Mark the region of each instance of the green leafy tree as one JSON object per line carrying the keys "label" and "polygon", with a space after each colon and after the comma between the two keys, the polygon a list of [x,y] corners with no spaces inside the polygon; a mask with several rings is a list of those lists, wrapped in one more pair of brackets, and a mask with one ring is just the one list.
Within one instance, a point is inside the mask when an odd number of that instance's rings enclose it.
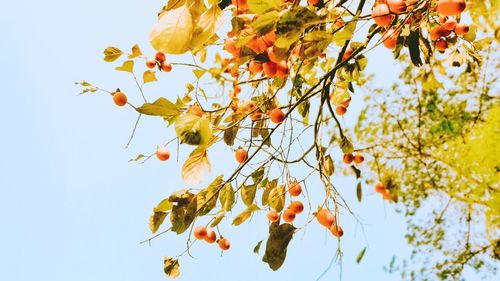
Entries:
{"label": "green leafy tree", "polygon": [[[263,259],[273,271],[279,269],[285,260],[288,246],[294,235],[315,221],[324,226],[339,240],[343,235],[342,220],[355,218],[347,202],[331,180],[338,173],[353,173],[357,181],[357,198],[361,202],[363,193],[362,181],[372,184],[388,202],[397,203],[409,222],[408,241],[415,246],[415,259],[433,251],[441,251],[444,256],[425,260],[433,269],[417,271],[408,266],[402,277],[410,279],[435,275],[443,279],[458,278],[466,265],[479,269],[487,262],[486,255],[498,261],[498,201],[498,117],[496,73],[499,67],[496,53],[499,34],[495,16],[500,9],[497,1],[475,1],[467,3],[460,0],[416,1],[323,1],[237,0],[233,1],[171,0],[158,13],[158,21],[149,34],[150,44],[158,52],[153,56],[144,55],[137,44],[127,54],[115,46],[104,49],[104,61],[114,62],[127,56],[115,69],[130,73],[144,102],[135,106],[126,98],[131,89],[111,91],[84,81],[82,93],[108,92],[118,106],[129,106],[139,114],[132,137],[143,115],[162,118],[174,136],[154,152],[139,155],[131,161],[142,163],[155,156],[162,161],[167,161],[174,142],[183,147],[192,147],[192,152],[183,161],[181,177],[188,184],[201,184],[211,171],[209,152],[217,147],[227,146],[233,149],[238,167],[227,175],[218,175],[201,190],[180,190],[163,199],[154,209],[149,225],[153,235],[148,242],[165,233],[187,234],[187,251],[164,259],[164,273],[174,278],[180,275],[179,259],[187,253],[196,239],[218,244],[222,250],[230,250],[230,240],[223,236],[226,218],[231,218],[233,227],[245,223],[256,212],[266,211],[270,226]],[[377,77],[366,72],[370,50],[381,47],[389,49],[402,66],[401,80],[390,89],[373,88],[373,82]],[[191,68],[195,82],[186,84],[186,90],[175,99],[160,98],[149,101],[143,85],[158,81],[157,73],[174,71],[179,67]],[[342,126],[338,119],[348,111],[351,98],[360,88],[367,92],[366,105],[354,129]],[[324,186],[322,200],[316,201],[309,197],[307,183],[313,177],[320,179]],[[419,212],[427,202],[437,202],[446,201],[428,215]],[[192,60],[175,62],[166,55],[192,53]],[[307,224],[300,226],[293,225],[295,216],[307,215]],[[420,217],[436,222],[434,226],[419,224]],[[222,39],[220,31],[230,24],[230,31]],[[481,226],[480,237],[473,236],[476,226]],[[451,241],[460,241],[461,249],[457,250],[456,244],[444,245]],[[244,206],[241,212],[233,214],[234,206]],[[294,167],[306,172],[300,175],[293,174]],[[361,169],[366,156],[369,166]],[[262,241],[253,250],[258,254]],[[305,194],[305,204],[297,198]],[[365,249],[359,254],[358,263],[365,253]]]}

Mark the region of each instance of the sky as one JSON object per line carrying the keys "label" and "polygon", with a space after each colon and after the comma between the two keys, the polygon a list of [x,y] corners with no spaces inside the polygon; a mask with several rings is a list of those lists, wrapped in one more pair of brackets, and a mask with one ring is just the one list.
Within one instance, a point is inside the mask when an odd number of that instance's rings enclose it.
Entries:
{"label": "sky", "polygon": [[[127,161],[140,153],[149,153],[159,144],[171,138],[175,132],[156,118],[144,118],[130,147],[124,149],[137,115],[133,111],[116,107],[107,95],[78,96],[79,88],[74,85],[75,81],[87,80],[108,89],[119,87],[128,92],[131,101],[138,104],[140,99],[129,76],[113,71],[113,66],[102,61],[102,50],[111,44],[125,50],[138,42],[145,53],[154,54],[147,41],[147,34],[155,22],[157,13],[164,3],[160,1],[90,1],[80,2],[48,0],[44,1],[7,1],[0,11],[0,33],[2,37],[0,64],[2,106],[0,128],[1,161],[0,166],[0,221],[3,225],[0,235],[0,280],[18,281],[39,280],[125,280],[167,280],[162,271],[163,256],[176,254],[184,249],[186,237],[168,234],[153,241],[151,246],[138,244],[149,236],[148,221],[153,206],[173,192],[186,187],[180,177],[181,162],[170,161],[162,163],[153,159],[141,166]],[[338,241],[316,224],[297,234],[290,244],[286,261],[279,271],[273,273],[260,258],[251,251],[257,242],[267,237],[267,224],[264,213],[256,214],[250,222],[236,228],[227,221],[223,224],[225,235],[231,239],[232,248],[222,255],[215,245],[197,243],[192,249],[193,258],[181,257],[181,280],[316,280],[324,273],[321,280],[399,280],[399,275],[386,273],[383,269],[394,255],[405,258],[411,252],[404,239],[405,220],[367,186],[362,204],[355,201],[355,182],[350,178],[337,177],[336,182],[358,216],[363,221],[365,236],[350,216],[343,217],[346,235],[340,240],[344,254],[341,266],[337,263],[325,272],[338,246]],[[188,69],[174,69],[173,73],[160,74],[162,82],[145,87],[151,101],[161,96],[173,99],[184,92],[184,83],[193,79]],[[372,70],[385,66],[384,75],[377,76],[377,84],[386,85],[397,78],[390,64],[391,55],[387,50],[373,52],[369,65]],[[205,183],[220,173],[229,173],[237,166],[232,161],[232,151],[226,147],[210,155],[214,170]],[[352,112],[343,122],[355,122],[355,112],[362,108],[362,97],[353,97]],[[365,246],[369,247],[361,264],[355,264],[356,256]],[[321,188],[321,182],[312,180],[308,185]],[[190,61],[185,57],[172,57],[172,61]],[[242,210],[241,205],[232,215]]]}

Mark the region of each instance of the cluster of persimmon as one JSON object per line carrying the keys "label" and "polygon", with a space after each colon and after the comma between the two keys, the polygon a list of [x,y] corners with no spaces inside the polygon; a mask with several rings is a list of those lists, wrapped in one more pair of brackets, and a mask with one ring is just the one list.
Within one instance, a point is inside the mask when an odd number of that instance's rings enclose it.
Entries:
{"label": "cluster of persimmon", "polygon": [[[272,78],[276,77],[283,78],[287,78],[289,74],[288,58],[288,54],[283,54],[280,52],[276,52],[274,45],[276,38],[275,30],[272,30],[264,35],[260,36],[254,31],[250,25],[257,17],[256,15],[253,19],[242,17],[238,18],[243,21],[242,23],[243,27],[239,30],[234,32],[232,31],[228,32],[228,37],[225,41],[224,45],[224,49],[231,54],[233,58],[228,62],[237,62],[243,55],[252,57],[248,63],[248,70],[255,75],[263,72],[267,77]],[[248,12],[248,5],[247,0],[233,0],[234,10],[235,15],[244,14]],[[226,60],[227,67],[226,71],[231,73],[234,77],[238,77],[238,65],[231,67]],[[244,43],[240,42],[241,38],[245,38]]]}
{"label": "cluster of persimmon", "polygon": [[[304,209],[304,205],[301,201],[295,200],[297,201],[291,201],[287,208],[283,211],[282,216],[283,220],[288,223],[292,223],[295,219],[298,214],[302,213]],[[296,182],[292,182],[289,186],[288,192],[292,197],[296,197],[300,195],[302,191],[301,185]],[[274,222],[278,220],[280,216],[278,212],[274,210],[270,210],[267,214],[268,221]]]}
{"label": "cluster of persimmon", "polygon": [[229,249],[230,248],[230,244],[229,240],[221,236],[218,240],[214,229],[210,228],[206,228],[205,226],[199,226],[194,229],[194,230],[193,234],[196,239],[205,241],[206,242],[210,244],[217,242],[218,245],[221,250],[225,251]]}
{"label": "cluster of persimmon", "polygon": [[359,165],[363,163],[364,162],[364,158],[363,154],[359,153],[354,154],[350,153],[346,153],[348,154],[344,154],[343,158],[343,162],[348,165],[354,162],[355,164]]}
{"label": "cluster of persimmon", "polygon": [[342,227],[338,224],[336,219],[332,212],[327,209],[320,209],[315,213],[314,214],[318,222],[319,223],[323,226],[329,229],[332,234],[333,235],[338,238],[340,238],[344,233]]}
{"label": "cluster of persimmon", "polygon": [[[386,29],[382,37],[382,42],[385,47],[392,50],[396,48],[400,32],[395,27],[394,22],[398,15],[410,12],[418,8],[428,8],[431,1],[407,0],[378,0],[374,5],[372,9],[372,17],[377,25]],[[435,41],[435,47],[438,51],[442,52],[448,48],[448,44],[450,40],[445,38],[453,32],[458,36],[464,36],[469,30],[468,25],[456,22],[467,5],[466,0],[439,0],[436,6],[432,7],[441,17],[438,24],[429,30],[429,36],[432,41]],[[404,23],[411,24],[414,18],[410,17]]]}
{"label": "cluster of persimmon", "polygon": [[383,182],[380,182],[376,184],[375,189],[376,192],[382,195],[385,200],[391,201],[392,199],[392,197],[389,190]]}
{"label": "cluster of persimmon", "polygon": [[117,89],[115,92],[111,93],[113,100],[114,103],[118,106],[125,106],[127,103],[127,97],[124,93],[119,90],[121,89]]}
{"label": "cluster of persimmon", "polygon": [[172,70],[172,64],[167,62],[166,61],[166,57],[165,53],[161,52],[157,52],[155,55],[154,59],[150,59],[146,60],[146,67],[150,69],[156,68],[157,66],[160,71],[169,72]]}
{"label": "cluster of persimmon", "polygon": [[429,36],[431,40],[435,42],[435,47],[437,51],[444,52],[448,47],[450,42],[454,42],[456,38],[455,36],[462,36],[466,35],[469,31],[469,25],[462,23],[458,23],[454,17],[448,16],[442,16],[437,24],[429,30]]}

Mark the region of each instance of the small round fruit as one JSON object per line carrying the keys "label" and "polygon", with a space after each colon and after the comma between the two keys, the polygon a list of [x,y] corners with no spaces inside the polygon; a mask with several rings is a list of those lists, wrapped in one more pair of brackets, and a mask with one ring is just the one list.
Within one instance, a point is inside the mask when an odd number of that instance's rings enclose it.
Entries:
{"label": "small round fruit", "polygon": [[383,198],[384,200],[391,201],[392,199],[392,197],[389,190],[387,189],[385,189],[383,193],[382,192]]}
{"label": "small round fruit", "polygon": [[247,160],[248,156],[248,155],[247,151],[242,148],[240,148],[236,150],[235,155],[236,161],[241,164],[245,162]]}
{"label": "small round fruit", "polygon": [[164,148],[158,147],[156,153],[157,158],[161,161],[167,161],[170,157],[170,151],[166,148]]}
{"label": "small round fruit", "polygon": [[388,5],[384,4],[379,4],[374,6],[372,10],[372,14],[371,14],[376,24],[381,27],[388,27],[392,22],[395,16],[391,14]]}
{"label": "small round fruit", "polygon": [[277,64],[271,61],[270,61],[263,63],[263,68],[265,75],[271,78],[275,76],[276,76],[277,68]]}
{"label": "small round fruit", "polygon": [[385,47],[389,49],[393,50],[396,48],[399,35],[399,34],[395,29],[391,28],[392,29],[387,30],[382,37],[382,42]]}
{"label": "small round fruit", "polygon": [[250,117],[252,121],[257,121],[262,119],[262,113],[260,112],[254,112],[250,114]]}
{"label": "small round fruit", "polygon": [[461,23],[459,23],[455,26],[454,31],[458,36],[462,36],[468,33],[470,28],[469,29],[469,25]]}
{"label": "small round fruit", "polygon": [[279,215],[276,211],[272,210],[267,213],[267,219],[268,217],[269,221],[274,222],[278,220],[279,219]]}
{"label": "small round fruit", "polygon": [[193,114],[199,117],[202,117],[203,115],[203,111],[200,106],[196,105],[192,105],[191,107],[190,105],[188,112],[191,114]]}
{"label": "small round fruit", "polygon": [[351,164],[353,162],[354,158],[353,154],[349,153],[348,154],[344,154],[343,158],[343,162],[346,164]]}
{"label": "small round fruit", "polygon": [[364,156],[361,154],[357,154],[355,155],[354,156],[354,161],[356,164],[360,164],[363,163],[364,159]]}
{"label": "small round fruit", "polygon": [[269,47],[268,49],[267,47],[267,52],[269,60],[273,62],[278,63],[282,60],[280,59],[276,56],[276,55],[274,51],[274,47]]}
{"label": "small round fruit", "polygon": [[438,40],[437,42],[436,40],[435,46],[438,51],[443,52],[448,48],[448,42],[445,40]]}
{"label": "small round fruit", "polygon": [[335,110],[338,115],[341,116],[345,115],[347,111],[347,108],[345,106],[341,105],[337,106]]}
{"label": "small round fruit", "polygon": [[233,90],[235,94],[239,94],[241,91],[241,86],[237,85],[236,84],[233,88]]}
{"label": "small round fruit", "polygon": [[331,233],[336,237],[338,238],[342,237],[344,233],[343,234],[343,229],[337,224],[333,224],[330,228]]}
{"label": "small round fruit", "polygon": [[348,60],[346,59],[350,58],[354,51],[350,47],[348,48],[347,48],[343,55],[342,60],[343,61]]}
{"label": "small round fruit", "polygon": [[155,60],[161,63],[162,61],[163,63],[166,59],[166,55],[162,52],[157,52],[155,55]]}
{"label": "small round fruit", "polygon": [[287,78],[289,74],[289,69],[288,65],[286,61],[282,61],[278,63],[277,62],[277,66],[276,77],[283,78]]}
{"label": "small round fruit", "polygon": [[286,116],[280,108],[276,108],[272,110],[271,110],[269,114],[269,117],[272,122],[278,124],[280,124],[284,121]]}
{"label": "small round fruit", "polygon": [[296,213],[292,210],[290,209],[288,209],[284,211],[282,216],[284,221],[288,223],[289,223],[293,222],[296,216]]}
{"label": "small round fruit", "polygon": [[320,0],[308,0],[309,4],[315,6],[319,4],[320,2]]}
{"label": "small round fruit", "polygon": [[447,19],[443,26],[444,26],[444,28],[451,31],[454,30],[457,24],[457,22],[454,18],[451,18]]}
{"label": "small round fruit", "polygon": [[399,14],[405,12],[407,8],[407,6],[404,0],[387,0],[387,4],[389,8],[389,10],[393,13]]}
{"label": "small round fruit", "polygon": [[162,62],[161,65],[161,70],[165,72],[170,72],[172,69],[172,65],[173,64],[169,63]]}
{"label": "small round fruit", "polygon": [[262,72],[263,68],[262,63],[257,62],[253,60],[249,63],[249,71],[254,74],[258,74],[258,73]]}
{"label": "small round fruit", "polygon": [[439,1],[436,8],[437,12],[443,15],[450,16],[458,15],[462,13],[465,9],[466,8],[466,4],[465,0],[439,0]]}
{"label": "small round fruit", "polygon": [[349,105],[351,101],[351,100],[350,96],[349,98],[345,100],[340,104],[347,108]]}
{"label": "small round fruit", "polygon": [[335,218],[334,216],[329,210],[325,209],[320,209],[315,215],[316,218],[319,223],[324,226],[330,228],[333,223],[335,222]]}
{"label": "small round fruit", "polygon": [[298,183],[291,183],[290,185],[289,192],[291,196],[299,196],[301,194],[302,190],[301,185]]}
{"label": "small round fruit", "polygon": [[146,63],[147,68],[153,69],[153,68],[157,66],[157,62],[154,60],[147,60]]}
{"label": "small round fruit", "polygon": [[207,230],[206,227],[202,226],[199,226],[195,228],[194,232],[194,236],[195,238],[200,240],[204,239],[207,234]]}
{"label": "small round fruit", "polygon": [[219,238],[218,244],[220,249],[224,251],[229,249],[230,248],[230,244],[229,240],[228,240],[225,238],[221,238],[220,240]]}
{"label": "small round fruit", "polygon": [[302,202],[298,201],[292,201],[289,206],[288,209],[292,210],[295,214],[299,214],[303,212],[304,208],[304,206]]}
{"label": "small round fruit", "polygon": [[204,238],[205,241],[210,244],[214,243],[217,239],[217,237],[215,231],[211,228],[210,228],[206,230],[206,234]]}
{"label": "small round fruit", "polygon": [[113,99],[114,103],[118,106],[123,106],[127,104],[127,96],[122,92],[118,90],[117,91],[113,93]]}
{"label": "small round fruit", "polygon": [[375,190],[377,193],[381,193],[381,194],[387,190],[385,186],[382,182],[380,182],[375,185]]}

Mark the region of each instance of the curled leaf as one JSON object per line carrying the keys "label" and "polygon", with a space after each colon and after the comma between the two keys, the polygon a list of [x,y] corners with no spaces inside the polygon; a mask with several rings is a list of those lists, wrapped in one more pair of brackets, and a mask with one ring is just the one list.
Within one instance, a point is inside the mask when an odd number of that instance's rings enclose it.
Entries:
{"label": "curled leaf", "polygon": [[188,51],[192,35],[193,24],[192,21],[192,17],[187,4],[172,10],[165,11],[160,14],[158,23],[154,26],[149,35],[150,42],[155,50],[171,54],[181,54]]}
{"label": "curled leaf", "polygon": [[173,279],[179,277],[180,273],[180,268],[178,260],[170,257],[165,257],[164,260],[164,271],[167,276]]}

